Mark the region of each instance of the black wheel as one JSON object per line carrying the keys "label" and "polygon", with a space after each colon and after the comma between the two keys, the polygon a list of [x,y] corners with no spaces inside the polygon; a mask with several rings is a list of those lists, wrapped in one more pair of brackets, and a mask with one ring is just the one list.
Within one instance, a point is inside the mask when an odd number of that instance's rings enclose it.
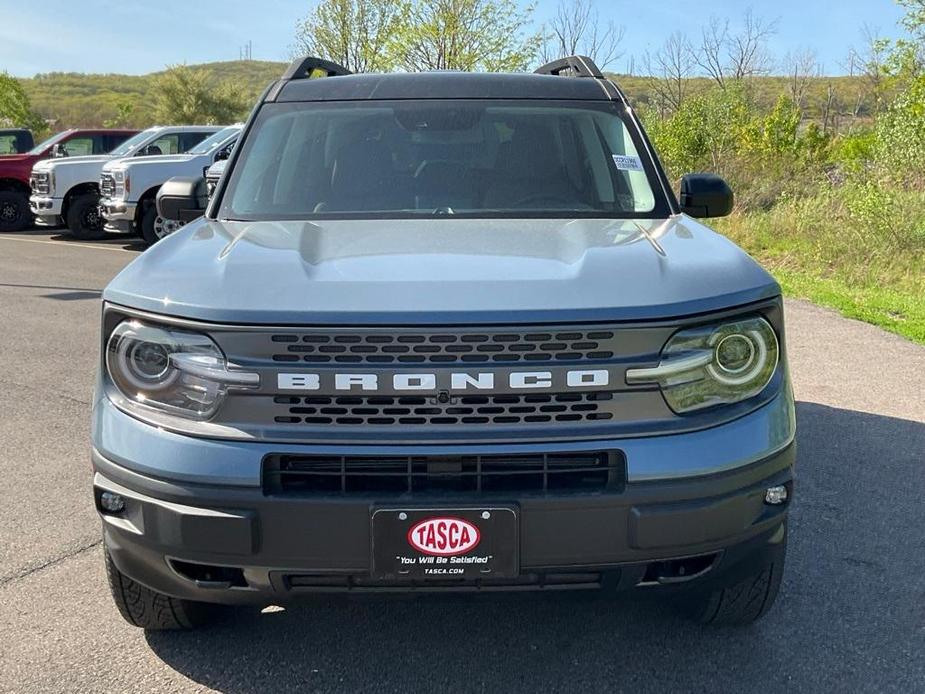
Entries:
{"label": "black wheel", "polygon": [[772,563],[763,565],[759,570],[734,584],[703,594],[692,594],[679,604],[680,609],[689,617],[702,624],[725,626],[742,626],[750,624],[764,616],[774,603],[779,593],[784,566],[785,551],[781,551]]}
{"label": "black wheel", "polygon": [[29,207],[28,196],[24,193],[13,191],[0,191],[0,232],[11,232],[23,230],[30,226],[33,220]]}
{"label": "black wheel", "polygon": [[175,598],[156,592],[141,585],[124,575],[115,567],[108,550],[104,548],[104,557],[108,580],[112,596],[121,615],[129,624],[148,630],[174,630],[191,629],[206,625],[215,618],[221,607],[213,605]]}
{"label": "black wheel", "polygon": [[184,223],[173,220],[168,220],[159,216],[155,204],[151,203],[146,209],[142,218],[141,229],[141,235],[147,245],[153,245],[182,227]]}
{"label": "black wheel", "polygon": [[82,240],[100,239],[104,234],[103,221],[100,211],[97,197],[93,195],[82,195],[72,200],[69,206],[66,218],[68,228],[75,237]]}

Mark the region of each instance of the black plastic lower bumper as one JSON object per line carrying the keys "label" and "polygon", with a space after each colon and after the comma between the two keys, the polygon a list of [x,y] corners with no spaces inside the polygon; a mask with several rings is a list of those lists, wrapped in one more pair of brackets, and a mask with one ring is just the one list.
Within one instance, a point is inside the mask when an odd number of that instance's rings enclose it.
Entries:
{"label": "black plastic lower bumper", "polygon": [[518,529],[518,575],[501,580],[381,581],[371,574],[371,511],[384,500],[358,496],[267,496],[263,490],[176,484],[141,476],[95,455],[97,501],[103,490],[119,493],[127,500],[125,510],[117,514],[103,513],[105,540],[117,567],[129,577],[157,591],[183,598],[228,603],[275,603],[309,592],[346,591],[509,590],[651,585],[702,585],[711,581],[727,581],[774,557],[783,548],[788,503],[772,506],[765,503],[766,488],[785,484],[792,493],[793,446],[764,460],[729,473],[668,482],[634,483],[615,493],[519,496],[413,497],[387,500],[390,507],[453,509],[463,506],[504,505],[517,509]]}

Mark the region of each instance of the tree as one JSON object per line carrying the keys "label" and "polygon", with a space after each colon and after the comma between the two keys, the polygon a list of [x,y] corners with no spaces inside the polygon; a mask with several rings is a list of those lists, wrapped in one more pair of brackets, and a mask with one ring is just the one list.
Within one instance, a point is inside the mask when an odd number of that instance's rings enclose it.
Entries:
{"label": "tree", "polygon": [[728,20],[720,20],[714,17],[702,28],[700,44],[695,51],[695,60],[705,74],[716,82],[721,88],[725,88],[728,81],[741,81],[751,77],[769,74],[773,66],[773,62],[767,48],[768,39],[776,33],[776,22],[768,21],[755,16],[750,9],[745,12],[741,29],[737,32],[731,31]]}
{"label": "tree", "polygon": [[788,53],[784,60],[787,72],[789,96],[791,100],[802,112],[805,108],[805,104],[808,88],[812,79],[821,75],[816,54],[812,49],[806,48]]}
{"label": "tree", "polygon": [[238,88],[227,82],[216,84],[207,70],[193,69],[181,64],[170,68],[156,77],[154,83],[154,116],[156,121],[165,124],[205,124],[230,123],[240,120],[247,114],[248,100]]}
{"label": "tree", "polygon": [[394,36],[391,46],[398,67],[408,71],[451,70],[524,71],[535,57],[542,42],[541,34],[528,35],[525,30],[529,24],[533,10],[532,6],[522,10],[513,0],[413,0],[408,9],[408,20]]}
{"label": "tree", "polygon": [[408,6],[406,2],[393,0],[320,0],[309,15],[297,25],[295,52],[299,55],[312,55],[335,61],[356,73],[388,71],[394,67],[394,57],[389,49],[393,37],[407,20]]}
{"label": "tree", "polygon": [[644,67],[648,76],[650,88],[654,93],[659,102],[659,107],[662,113],[676,111],[682,106],[686,92],[687,82],[695,66],[695,57],[689,41],[685,35],[676,31],[668,37],[660,49],[653,54],[646,52],[644,59]]}
{"label": "tree", "polygon": [[26,127],[40,134],[46,127],[44,119],[32,109],[30,101],[21,84],[17,79],[5,72],[0,72],[0,124],[5,124],[12,127]]}
{"label": "tree", "polygon": [[116,115],[103,121],[104,128],[118,128],[127,127],[130,123],[134,109],[134,105],[132,101],[128,100],[121,100],[116,105]]}
{"label": "tree", "polygon": [[625,34],[625,27],[612,21],[601,22],[593,0],[560,0],[555,17],[551,21],[548,29],[550,33],[547,37],[542,49],[544,62],[572,55],[584,55],[589,57],[603,70],[623,55],[620,46]]}

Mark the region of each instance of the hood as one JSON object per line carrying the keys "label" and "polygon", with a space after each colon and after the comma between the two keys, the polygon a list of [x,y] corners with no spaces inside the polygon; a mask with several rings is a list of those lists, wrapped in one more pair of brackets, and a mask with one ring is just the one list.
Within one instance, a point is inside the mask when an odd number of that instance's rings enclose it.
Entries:
{"label": "hood", "polygon": [[46,171],[63,166],[71,164],[81,164],[105,162],[112,158],[107,155],[87,155],[85,156],[80,156],[56,158],[44,160],[35,165],[36,170],[41,171]]}
{"label": "hood", "polygon": [[15,163],[33,161],[43,158],[46,155],[20,154],[9,154],[5,155],[0,155],[0,163]]}
{"label": "hood", "polygon": [[140,157],[128,157],[117,159],[107,163],[103,170],[109,170],[118,165],[123,168],[130,163],[132,167],[148,165],[158,165],[189,162],[202,155],[178,154],[172,155],[156,155]]}
{"label": "hood", "polygon": [[298,222],[222,222],[200,219],[144,252],[112,281],[103,294],[107,301],[149,311],[214,322],[279,324],[408,324],[572,322],[669,318],[732,307],[778,295],[781,291],[772,277],[732,242],[689,217],[679,216],[664,220],[472,220],[452,219]]}

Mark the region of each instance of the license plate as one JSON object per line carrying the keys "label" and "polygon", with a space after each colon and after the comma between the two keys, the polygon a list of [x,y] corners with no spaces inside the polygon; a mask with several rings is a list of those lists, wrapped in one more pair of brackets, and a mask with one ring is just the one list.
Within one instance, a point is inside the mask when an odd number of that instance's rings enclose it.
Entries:
{"label": "license plate", "polygon": [[509,507],[469,507],[465,508],[381,508],[371,513],[372,577],[384,581],[424,581],[516,577],[518,570],[518,527],[516,509]]}

